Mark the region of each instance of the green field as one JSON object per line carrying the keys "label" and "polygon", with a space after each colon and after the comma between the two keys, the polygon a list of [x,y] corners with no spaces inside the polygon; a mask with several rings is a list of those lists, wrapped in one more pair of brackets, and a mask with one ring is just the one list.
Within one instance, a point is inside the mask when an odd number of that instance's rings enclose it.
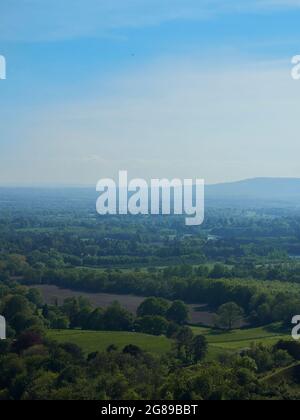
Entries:
{"label": "green field", "polygon": [[76,344],[83,349],[86,354],[98,351],[104,351],[112,344],[116,345],[120,351],[127,345],[132,344],[138,346],[145,351],[161,355],[170,352],[173,343],[165,337],[157,337],[145,334],[124,332],[107,332],[72,330],[50,330],[48,336],[51,338],[61,343],[68,342]]}
{"label": "green field", "polygon": [[[128,344],[136,345],[145,351],[162,355],[168,353],[172,348],[172,341],[163,336],[157,337],[139,333],[119,332],[99,332],[75,330],[50,330],[49,337],[56,340],[61,343],[66,342],[70,342],[76,344],[83,349],[86,354],[97,351],[105,351],[109,345],[114,344],[121,350]],[[289,334],[282,331],[279,325],[271,325],[271,326],[249,329],[235,330],[231,332],[222,332],[207,328],[196,327],[192,327],[194,334],[205,335],[209,344],[209,349],[208,360],[214,359],[219,355],[225,352],[236,352],[248,348],[254,343],[262,343],[266,345],[272,345],[281,339],[286,339],[290,338]]]}
{"label": "green field", "polygon": [[254,343],[262,343],[266,345],[273,345],[281,339],[289,339],[290,335],[286,332],[282,330],[280,324],[273,324],[273,325],[257,328],[236,330],[229,332],[223,332],[207,328],[195,327],[191,327],[195,335],[205,335],[209,343],[210,349],[215,353],[219,351],[239,351],[250,347]]}

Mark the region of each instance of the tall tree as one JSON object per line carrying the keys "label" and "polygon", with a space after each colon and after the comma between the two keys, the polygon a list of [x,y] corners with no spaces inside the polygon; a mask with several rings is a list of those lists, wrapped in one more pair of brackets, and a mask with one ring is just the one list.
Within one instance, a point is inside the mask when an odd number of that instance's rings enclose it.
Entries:
{"label": "tall tree", "polygon": [[188,307],[181,301],[174,301],[172,305],[167,312],[167,319],[181,325],[185,324],[188,321],[189,313]]}
{"label": "tall tree", "polygon": [[243,319],[244,313],[243,309],[235,303],[234,302],[230,302],[221,306],[218,311],[217,318],[217,322],[218,326],[231,330]]}

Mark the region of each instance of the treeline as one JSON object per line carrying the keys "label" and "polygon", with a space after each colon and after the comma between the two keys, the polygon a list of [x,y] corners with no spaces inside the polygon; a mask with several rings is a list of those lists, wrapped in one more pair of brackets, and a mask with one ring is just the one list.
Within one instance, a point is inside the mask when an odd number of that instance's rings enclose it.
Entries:
{"label": "treeline", "polygon": [[[9,341],[0,343],[0,400],[136,400],[179,400],[183,401],[222,400],[299,400],[298,388],[299,380],[296,376],[290,379],[290,383],[276,385],[261,380],[260,372],[271,373],[274,368],[283,368],[295,363],[295,359],[288,351],[275,347],[255,347],[248,354],[225,357],[220,362],[200,362],[187,366],[174,356],[159,358],[144,352],[138,347],[131,345],[118,349],[111,346],[105,351],[84,355],[80,348],[71,343],[59,344],[34,331],[25,331],[13,342]],[[288,347],[288,343],[281,343],[281,347]]]}
{"label": "treeline", "polygon": [[62,306],[44,304],[40,293],[37,289],[24,287],[10,281],[0,283],[0,313],[9,321],[7,335],[13,339],[18,333],[30,328],[39,329],[48,328],[57,329],[80,328],[84,330],[113,331],[135,331],[155,335],[167,335],[172,338],[177,334],[181,327],[187,323],[189,314],[187,306],[181,301],[170,302],[164,299],[156,298],[148,298],[138,307],[137,316],[126,310],[117,301],[105,309],[93,307],[87,298],[66,298]]}
{"label": "treeline", "polygon": [[219,279],[200,277],[200,267],[196,275],[189,266],[185,266],[161,271],[149,272],[142,272],[128,271],[124,272],[116,271],[102,272],[86,269],[45,270],[41,271],[30,271],[23,281],[28,284],[49,284],[80,291],[93,292],[103,292],[121,294],[133,294],[141,296],[154,296],[172,300],[181,300],[188,303],[207,304],[214,310],[226,303],[233,302],[241,306],[252,325],[263,325],[277,321],[289,323],[294,314],[300,313],[300,297],[294,290],[300,290],[299,286],[275,281],[263,281],[240,279]]}
{"label": "treeline", "polygon": [[[78,329],[100,331],[134,331],[154,335],[166,335],[171,338],[174,338],[182,326],[188,322],[188,309],[184,303],[180,301],[171,302],[158,298],[148,298],[139,307],[136,316],[122,307],[117,301],[105,309],[99,308],[93,308],[89,301],[82,297],[78,298],[67,298],[62,306],[50,305],[44,305],[42,309],[42,314],[47,323],[48,327],[54,329]],[[6,313],[4,307],[4,314]]]}
{"label": "treeline", "polygon": [[[0,400],[184,400],[236,400],[279,399],[286,400],[299,399],[299,378],[290,376],[289,383],[277,385],[261,379],[261,375],[268,375],[275,369],[282,369],[296,364],[300,359],[300,343],[282,341],[273,347],[255,346],[239,355],[222,354],[217,362],[206,362],[207,344],[204,336],[194,336],[190,328],[178,325],[178,330],[175,337],[173,350],[167,356],[159,357],[143,352],[139,347],[129,344],[121,349],[110,344],[106,351],[84,354],[78,346],[68,343],[60,344],[47,338],[47,328],[57,315],[65,316],[75,327],[91,309],[84,299],[67,300],[62,308],[44,306],[39,293],[35,290],[22,287],[14,282],[10,281],[6,283],[0,282],[0,312],[6,315],[8,323],[8,339],[0,342]],[[163,300],[151,298],[143,302],[138,311],[138,318],[154,315],[169,318],[182,314],[177,305],[173,305]],[[120,314],[120,307],[113,305],[113,309]]]}
{"label": "treeline", "polygon": [[[56,268],[50,269],[41,263],[31,268],[24,256],[16,255],[11,255],[4,259],[0,260],[0,278],[4,279],[17,278],[27,284],[50,284],[75,290],[90,292],[103,292],[121,294],[134,294],[140,296],[154,296],[172,300],[181,300],[188,303],[207,304],[214,310],[229,302],[234,302],[241,306],[250,323],[254,325],[263,325],[277,321],[289,323],[294,314],[300,313],[300,301],[299,294],[294,292],[300,290],[300,286],[292,283],[273,280],[256,280],[244,278],[232,278],[232,268],[217,263],[209,269],[205,264],[194,268],[188,265],[170,267],[163,269],[134,270],[130,271],[110,270],[105,271],[89,269]],[[276,268],[270,267],[275,277]],[[258,267],[257,272],[264,269]]]}
{"label": "treeline", "polygon": [[[260,274],[266,279],[273,279],[274,273],[269,272],[267,264],[273,261],[290,262],[289,255],[300,255],[300,218],[292,212],[268,209],[252,211],[228,209],[208,209],[204,225],[200,227],[186,228],[182,219],[174,217],[167,218],[159,217],[117,217],[97,218],[94,212],[94,206],[90,211],[85,207],[77,208],[80,200],[73,202],[64,202],[64,209],[60,200],[55,201],[54,197],[47,201],[47,197],[43,197],[42,204],[35,195],[28,203],[28,209],[24,208],[24,202],[21,211],[8,201],[9,210],[0,214],[0,253],[24,255],[30,265],[45,264],[48,268],[77,267],[91,266],[96,267],[131,267],[139,265],[162,265],[183,263],[198,264],[208,262],[220,262],[235,266],[232,275],[238,277],[234,271],[243,266],[243,277],[256,277],[255,266],[264,265],[267,271]],[[292,273],[287,266],[278,271],[276,280],[300,281],[299,272]],[[254,267],[246,270],[247,263],[253,263]],[[33,209],[32,202],[36,202],[37,206]],[[0,207],[7,206],[3,201]],[[42,211],[43,205],[48,211]]]}

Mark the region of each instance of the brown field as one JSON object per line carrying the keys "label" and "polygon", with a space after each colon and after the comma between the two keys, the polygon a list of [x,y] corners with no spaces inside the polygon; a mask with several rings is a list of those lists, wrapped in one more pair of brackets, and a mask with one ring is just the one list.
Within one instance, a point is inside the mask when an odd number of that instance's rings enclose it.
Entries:
{"label": "brown field", "polygon": [[[30,286],[41,291],[45,303],[50,304],[54,304],[56,301],[60,306],[67,297],[77,297],[81,296],[88,299],[94,307],[100,307],[105,308],[109,306],[114,302],[117,301],[125,308],[129,311],[135,314],[139,305],[147,298],[143,297],[139,297],[131,295],[125,295],[101,293],[94,293],[80,292],[68,289],[61,289],[53,285],[36,285]],[[190,322],[193,324],[199,324],[207,326],[212,326],[213,324],[214,314],[208,311],[206,305],[200,305],[194,304],[188,306],[190,310]]]}

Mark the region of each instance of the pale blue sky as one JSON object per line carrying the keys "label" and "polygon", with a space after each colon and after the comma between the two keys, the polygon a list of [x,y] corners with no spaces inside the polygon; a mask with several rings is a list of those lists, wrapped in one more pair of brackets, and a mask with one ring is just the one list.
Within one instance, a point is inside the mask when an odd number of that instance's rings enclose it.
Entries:
{"label": "pale blue sky", "polygon": [[7,81],[0,80],[0,184],[95,184],[100,177],[115,176],[118,170],[125,169],[134,177],[199,177],[210,183],[260,176],[279,176],[300,177],[298,129],[299,124],[300,83],[291,79],[291,57],[300,53],[300,0],[86,0],[3,0],[0,9],[0,53],[7,59]]}

